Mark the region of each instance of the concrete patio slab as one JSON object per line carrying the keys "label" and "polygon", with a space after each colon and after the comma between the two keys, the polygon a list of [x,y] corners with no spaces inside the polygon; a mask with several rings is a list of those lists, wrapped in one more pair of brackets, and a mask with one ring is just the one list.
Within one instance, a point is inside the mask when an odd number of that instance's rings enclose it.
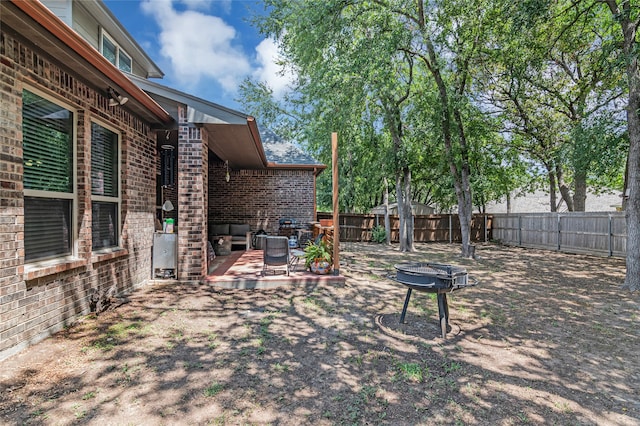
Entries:
{"label": "concrete patio slab", "polygon": [[249,251],[235,251],[227,256],[218,256],[211,264],[209,274],[203,282],[218,287],[236,289],[247,289],[270,288],[287,285],[294,286],[302,286],[312,284],[344,284],[346,277],[339,275],[319,275],[303,270],[304,266],[302,259],[295,269],[290,271],[289,277],[283,269],[270,268],[268,274],[262,276],[263,262],[263,252],[259,250],[251,250]]}

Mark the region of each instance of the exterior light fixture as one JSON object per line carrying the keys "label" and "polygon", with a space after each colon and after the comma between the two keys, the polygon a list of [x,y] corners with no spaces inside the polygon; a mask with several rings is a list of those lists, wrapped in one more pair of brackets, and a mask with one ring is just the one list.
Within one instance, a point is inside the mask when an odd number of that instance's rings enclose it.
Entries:
{"label": "exterior light fixture", "polygon": [[166,212],[173,211],[174,209],[174,207],[170,200],[166,200],[162,206],[162,210]]}
{"label": "exterior light fixture", "polygon": [[114,107],[112,106],[124,105],[127,101],[128,103],[128,98],[121,95],[111,87],[110,86],[107,90],[110,99],[109,100],[109,106]]}
{"label": "exterior light fixture", "polygon": [[230,176],[229,169],[228,160],[225,160],[226,172],[225,177],[225,181],[228,182],[230,181]]}

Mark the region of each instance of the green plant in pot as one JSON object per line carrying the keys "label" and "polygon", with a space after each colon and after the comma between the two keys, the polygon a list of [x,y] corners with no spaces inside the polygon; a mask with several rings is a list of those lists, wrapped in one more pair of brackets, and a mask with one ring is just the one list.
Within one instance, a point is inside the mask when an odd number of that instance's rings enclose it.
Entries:
{"label": "green plant in pot", "polygon": [[309,269],[313,272],[321,274],[327,273],[331,270],[332,262],[332,247],[330,243],[324,239],[320,239],[318,242],[310,243],[304,248],[305,268]]}

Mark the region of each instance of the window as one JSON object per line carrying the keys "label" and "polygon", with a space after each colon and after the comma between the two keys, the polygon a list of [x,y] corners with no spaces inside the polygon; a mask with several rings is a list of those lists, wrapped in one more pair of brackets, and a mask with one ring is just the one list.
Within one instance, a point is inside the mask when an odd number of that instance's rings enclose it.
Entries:
{"label": "window", "polygon": [[92,248],[96,250],[117,247],[119,243],[120,204],[119,175],[120,170],[119,163],[119,139],[118,134],[96,123],[91,123],[91,170],[92,192]]}
{"label": "window", "polygon": [[101,51],[104,57],[108,59],[108,60],[122,71],[131,73],[132,69],[132,60],[130,56],[114,42],[109,35],[103,30],[101,33]]}
{"label": "window", "polygon": [[24,196],[25,257],[27,262],[71,255],[73,249],[75,192],[74,175],[74,138],[75,116],[72,111],[33,92],[25,89],[23,95],[22,121],[23,135]]}

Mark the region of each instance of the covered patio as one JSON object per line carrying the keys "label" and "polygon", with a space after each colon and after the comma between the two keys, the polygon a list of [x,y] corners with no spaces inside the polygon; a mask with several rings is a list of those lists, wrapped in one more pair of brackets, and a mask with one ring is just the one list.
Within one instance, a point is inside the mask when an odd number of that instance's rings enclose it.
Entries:
{"label": "covered patio", "polygon": [[[145,79],[132,77],[135,83],[173,116],[177,128],[157,133],[156,149],[159,156],[156,166],[157,185],[156,189],[157,233],[163,233],[160,228],[165,220],[173,220],[172,231],[177,234],[175,254],[167,264],[160,264],[152,269],[153,278],[161,277],[163,270],[169,271],[168,278],[195,283],[208,282],[207,247],[214,237],[233,238],[251,233],[264,232],[270,235],[281,235],[280,222],[284,220],[309,227],[316,220],[315,189],[316,176],[327,167],[303,152],[291,141],[283,140],[267,129],[259,129],[254,117]],[[248,281],[255,281],[249,271],[242,271]],[[255,266],[256,272],[261,268],[261,264]],[[230,268],[228,273],[239,271]]]}
{"label": "covered patio", "polygon": [[209,271],[203,282],[217,287],[233,289],[250,289],[271,288],[281,286],[298,286],[310,284],[344,284],[346,277],[339,275],[319,275],[304,269],[304,259],[300,259],[296,267],[292,268],[288,277],[283,269],[270,268],[269,273],[263,276],[263,250],[251,250],[247,251],[232,251],[230,255],[218,256],[209,263]]}

